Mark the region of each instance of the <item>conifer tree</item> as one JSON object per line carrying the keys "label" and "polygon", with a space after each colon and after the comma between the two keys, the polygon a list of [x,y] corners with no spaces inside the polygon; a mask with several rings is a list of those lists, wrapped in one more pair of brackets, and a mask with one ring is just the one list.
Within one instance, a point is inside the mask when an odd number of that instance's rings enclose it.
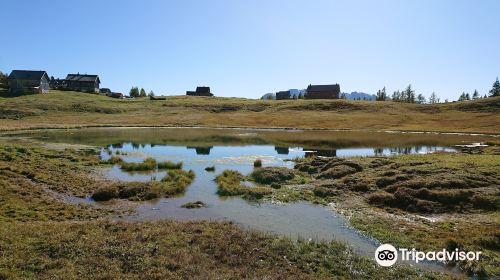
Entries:
{"label": "conifer tree", "polygon": [[493,97],[500,96],[500,82],[497,76],[495,83],[494,81],[492,88],[489,93],[491,94],[488,96]]}

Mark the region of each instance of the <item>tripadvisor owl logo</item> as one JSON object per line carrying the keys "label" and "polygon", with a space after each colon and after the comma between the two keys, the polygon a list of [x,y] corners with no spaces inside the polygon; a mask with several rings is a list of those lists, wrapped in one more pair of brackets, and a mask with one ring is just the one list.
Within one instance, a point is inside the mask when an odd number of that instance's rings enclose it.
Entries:
{"label": "tripadvisor owl logo", "polygon": [[419,251],[414,248],[410,250],[405,248],[400,248],[397,250],[392,244],[382,244],[375,250],[375,260],[380,266],[389,267],[395,264],[398,259],[398,254],[400,260],[413,262],[417,264],[423,261],[431,261],[448,262],[452,261],[456,262],[461,261],[478,261],[482,252],[462,251],[457,248],[455,250],[449,251],[445,249],[438,251],[431,251],[427,252]]}
{"label": "tripadvisor owl logo", "polygon": [[382,244],[376,249],[375,254],[375,259],[377,263],[381,266],[385,267],[389,267],[395,264],[398,258],[398,253],[395,247],[390,244]]}

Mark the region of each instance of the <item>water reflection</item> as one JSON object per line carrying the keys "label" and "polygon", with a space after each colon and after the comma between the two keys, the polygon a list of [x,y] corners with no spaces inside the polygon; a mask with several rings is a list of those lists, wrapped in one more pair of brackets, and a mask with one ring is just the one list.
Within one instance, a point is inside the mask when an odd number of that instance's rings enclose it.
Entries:
{"label": "water reflection", "polygon": [[208,155],[210,154],[210,150],[214,147],[209,146],[211,147],[192,147],[188,146],[185,148],[190,149],[195,149],[197,155]]}

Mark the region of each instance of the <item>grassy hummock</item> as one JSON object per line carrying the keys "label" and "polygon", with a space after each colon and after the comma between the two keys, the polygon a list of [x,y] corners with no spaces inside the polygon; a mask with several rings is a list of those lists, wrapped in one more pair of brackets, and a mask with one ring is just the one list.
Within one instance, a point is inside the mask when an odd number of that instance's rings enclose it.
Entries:
{"label": "grassy hummock", "polygon": [[170,197],[184,192],[189,184],[191,184],[195,176],[194,171],[186,171],[178,169],[170,170],[167,175],[159,181],[141,182],[129,182],[125,183],[121,182],[102,187],[93,193],[91,197],[97,201],[107,201],[113,199],[144,200],[149,200],[164,197]]}
{"label": "grassy hummock", "polygon": [[221,174],[216,177],[216,181],[218,185],[218,189],[217,193],[222,196],[233,196],[242,195],[248,198],[261,198],[266,195],[272,193],[272,189],[271,188],[259,186],[255,187],[250,187],[242,185],[241,183],[245,178],[242,174],[237,171],[231,170],[224,170]]}
{"label": "grassy hummock", "polygon": [[[330,158],[312,158],[296,160],[295,168],[301,171],[307,171],[314,179],[306,188],[314,193],[303,197],[310,200],[319,198],[336,202],[336,206],[349,213],[351,224],[383,243],[389,243],[405,248],[416,248],[421,250],[434,251],[454,246],[469,251],[483,251],[483,256],[479,262],[465,262],[457,264],[461,269],[472,274],[478,275],[499,276],[500,272],[497,265],[500,259],[499,243],[500,205],[499,179],[500,159],[498,147],[494,146],[483,150],[481,154],[450,153],[444,152],[425,154],[404,155],[392,157],[363,157],[346,159]],[[305,190],[288,189],[289,196],[300,196]]]}
{"label": "grassy hummock", "polygon": [[158,162],[153,158],[146,158],[143,162],[139,163],[135,163],[125,162],[121,160],[116,159],[116,157],[112,157],[108,162],[115,163],[119,163],[122,170],[131,172],[138,171],[150,171],[158,169],[182,169],[183,164],[182,162],[176,163],[169,161]]}
{"label": "grassy hummock", "polygon": [[122,162],[120,164],[121,169],[125,171],[151,171],[157,169],[157,161],[152,158],[148,158],[144,160],[144,161],[140,163]]}
{"label": "grassy hummock", "polygon": [[182,169],[183,164],[182,162],[174,163],[170,161],[165,161],[161,162],[158,162],[158,166],[157,164],[158,169]]}

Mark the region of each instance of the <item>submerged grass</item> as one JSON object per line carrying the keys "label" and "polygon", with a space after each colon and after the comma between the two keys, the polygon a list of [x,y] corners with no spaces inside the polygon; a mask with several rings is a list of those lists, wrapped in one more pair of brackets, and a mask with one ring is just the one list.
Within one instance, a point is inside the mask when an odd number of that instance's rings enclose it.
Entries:
{"label": "submerged grass", "polygon": [[189,209],[201,208],[206,207],[206,204],[204,202],[200,201],[196,201],[194,202],[188,202],[182,205],[181,206],[181,207]]}

